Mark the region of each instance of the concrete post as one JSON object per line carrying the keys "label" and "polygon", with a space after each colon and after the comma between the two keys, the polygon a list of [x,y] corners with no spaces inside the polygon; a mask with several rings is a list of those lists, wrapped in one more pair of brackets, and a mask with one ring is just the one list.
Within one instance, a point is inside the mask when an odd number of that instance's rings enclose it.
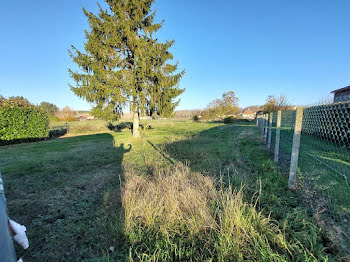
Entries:
{"label": "concrete post", "polygon": [[291,158],[290,169],[288,185],[289,189],[295,189],[296,187],[296,172],[298,164],[298,158],[299,154],[300,142],[302,126],[303,111],[303,107],[298,107],[296,111],[296,116],[294,132],[292,148],[292,153]]}
{"label": "concrete post", "polygon": [[267,142],[268,128],[268,114],[265,114],[264,129],[264,140],[265,144]]}
{"label": "concrete post", "polygon": [[269,115],[269,122],[268,137],[268,142],[267,147],[270,151],[271,148],[271,144],[272,130],[273,112],[272,111]]}
{"label": "concrete post", "polygon": [[281,121],[281,117],[282,113],[283,112],[279,111],[277,113],[277,119],[276,132],[275,145],[274,158],[274,162],[276,162],[277,163],[279,159],[279,153],[280,137],[280,133]]}

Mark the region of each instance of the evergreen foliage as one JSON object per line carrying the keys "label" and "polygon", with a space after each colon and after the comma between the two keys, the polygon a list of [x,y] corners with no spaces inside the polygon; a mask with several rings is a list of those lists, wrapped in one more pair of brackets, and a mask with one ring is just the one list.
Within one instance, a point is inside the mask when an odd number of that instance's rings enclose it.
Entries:
{"label": "evergreen foliage", "polygon": [[3,101],[0,105],[0,144],[14,143],[18,141],[30,141],[34,140],[48,137],[49,133],[49,121],[47,113],[40,108],[35,106],[29,105],[24,105],[20,102],[10,101]]}
{"label": "evergreen foliage", "polygon": [[179,102],[173,100],[184,91],[177,86],[185,71],[178,72],[178,65],[167,63],[174,58],[169,50],[175,41],[160,42],[152,36],[161,28],[163,23],[154,23],[155,13],[150,10],[154,0],[126,0],[122,1],[106,0],[110,10],[104,10],[100,5],[98,16],[84,9],[84,12],[88,19],[91,31],[85,31],[87,41],[85,45],[85,53],[79,51],[73,46],[69,52],[73,60],[81,68],[80,72],[69,71],[76,84],[70,87],[75,94],[94,104],[92,112],[95,116],[108,120],[117,120],[122,113],[123,109],[129,105],[134,114],[134,136],[138,136],[138,119],[141,112],[151,115],[155,113],[162,115],[170,115]]}

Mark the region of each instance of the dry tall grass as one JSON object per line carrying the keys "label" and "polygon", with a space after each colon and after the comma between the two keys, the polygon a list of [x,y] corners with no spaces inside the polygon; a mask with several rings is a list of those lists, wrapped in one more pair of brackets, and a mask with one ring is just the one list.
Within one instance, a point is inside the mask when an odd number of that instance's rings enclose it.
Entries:
{"label": "dry tall grass", "polygon": [[[242,190],[234,192],[229,185],[225,190],[222,185],[217,187],[213,179],[197,173],[191,173],[188,167],[179,164],[165,168],[156,168],[152,175],[138,175],[131,171],[127,172],[125,184],[122,197],[122,201],[125,212],[125,232],[131,242],[130,261],[219,261],[289,261],[292,256],[292,245],[286,241],[285,237],[275,222],[258,212],[253,204],[244,202]],[[313,257],[305,252],[304,261],[313,259]]]}

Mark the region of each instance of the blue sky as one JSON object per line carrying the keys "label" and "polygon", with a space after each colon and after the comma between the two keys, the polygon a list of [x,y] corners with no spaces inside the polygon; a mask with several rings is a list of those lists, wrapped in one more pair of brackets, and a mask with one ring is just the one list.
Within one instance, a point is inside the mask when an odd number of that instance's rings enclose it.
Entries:
{"label": "blue sky", "polygon": [[[187,72],[180,85],[187,90],[181,97],[180,109],[203,108],[212,100],[221,96],[223,92],[231,90],[235,91],[240,100],[240,107],[263,103],[268,95],[286,94],[291,103],[302,105],[312,104],[328,96],[331,90],[350,85],[350,23],[348,19],[350,8],[350,1],[346,0],[331,1],[327,0],[219,0],[215,1],[203,0],[158,0],[155,5],[158,20],[165,19],[164,26],[158,34],[159,39],[174,39],[176,43],[172,49],[175,59]],[[60,107],[68,105],[77,110],[90,109],[90,105],[75,96],[70,90],[67,83],[71,82],[67,69],[74,66],[67,52],[71,44],[83,50],[84,29],[88,29],[87,21],[82,12],[83,6],[92,11],[97,11],[96,0],[34,0],[30,1],[16,0],[3,0],[0,9],[0,94],[7,96],[21,95],[36,103],[43,101],[53,102]]]}

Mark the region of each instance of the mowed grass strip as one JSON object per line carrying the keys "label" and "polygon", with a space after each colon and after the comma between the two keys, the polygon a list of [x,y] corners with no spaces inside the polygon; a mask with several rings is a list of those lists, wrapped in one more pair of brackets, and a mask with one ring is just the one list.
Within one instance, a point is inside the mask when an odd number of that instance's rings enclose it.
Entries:
{"label": "mowed grass strip", "polygon": [[41,142],[15,145],[1,148],[2,170],[5,183],[5,192],[8,202],[8,213],[11,218],[25,225],[30,242],[30,248],[24,252],[18,248],[18,254],[22,256],[25,261],[82,261],[100,257],[102,252],[107,252],[110,245],[117,244],[118,230],[123,231],[118,223],[113,224],[113,231],[108,228],[110,221],[119,221],[121,208],[107,215],[108,211],[103,201],[103,196],[111,188],[116,189],[120,187],[116,175],[121,169],[122,156],[114,146],[114,137],[109,134],[99,134],[86,136],[67,138]]}
{"label": "mowed grass strip", "polygon": [[[322,232],[316,227],[310,212],[302,203],[296,194],[287,190],[287,180],[278,170],[261,144],[258,132],[254,126],[245,126],[187,122],[165,120],[167,121],[147,121],[153,128],[144,131],[141,139],[132,139],[130,132],[107,133],[66,138],[47,141],[9,146],[1,148],[2,165],[10,216],[27,226],[32,247],[22,255],[26,261],[121,261],[131,259],[156,260],[157,256],[153,257],[152,249],[144,249],[144,243],[157,244],[152,242],[156,235],[149,234],[147,242],[143,234],[132,237],[127,223],[134,220],[127,220],[120,193],[120,183],[125,187],[130,180],[125,175],[131,172],[142,179],[151,178],[156,170],[183,163],[187,166],[189,174],[199,174],[212,181],[216,188],[214,192],[221,192],[218,182],[222,176],[222,191],[227,192],[237,192],[229,196],[238,203],[242,199],[242,207],[246,208],[262,221],[267,221],[266,227],[272,235],[288,243],[286,248],[268,240],[268,236],[263,234],[259,235],[268,250],[278,258],[285,260],[301,260],[306,257],[311,260],[321,260],[332,257],[325,248]],[[202,242],[195,242],[197,246],[192,246],[192,254],[186,253],[187,259],[194,259],[200,256]],[[166,260],[177,254],[178,247],[163,245],[159,252],[170,254]],[[208,202],[217,202],[210,205],[210,219],[217,221],[218,217],[212,211],[219,207],[219,198],[213,198]],[[228,259],[233,261],[248,256],[237,253]],[[217,248],[212,254],[212,261],[219,260]],[[253,260],[263,260],[264,256],[249,256]],[[212,249],[208,248],[205,254],[208,259]],[[177,238],[179,246],[187,241]],[[133,241],[139,237],[145,241]],[[200,239],[207,238],[204,233]],[[150,227],[148,232],[155,232]],[[172,173],[165,172],[166,177]]]}

